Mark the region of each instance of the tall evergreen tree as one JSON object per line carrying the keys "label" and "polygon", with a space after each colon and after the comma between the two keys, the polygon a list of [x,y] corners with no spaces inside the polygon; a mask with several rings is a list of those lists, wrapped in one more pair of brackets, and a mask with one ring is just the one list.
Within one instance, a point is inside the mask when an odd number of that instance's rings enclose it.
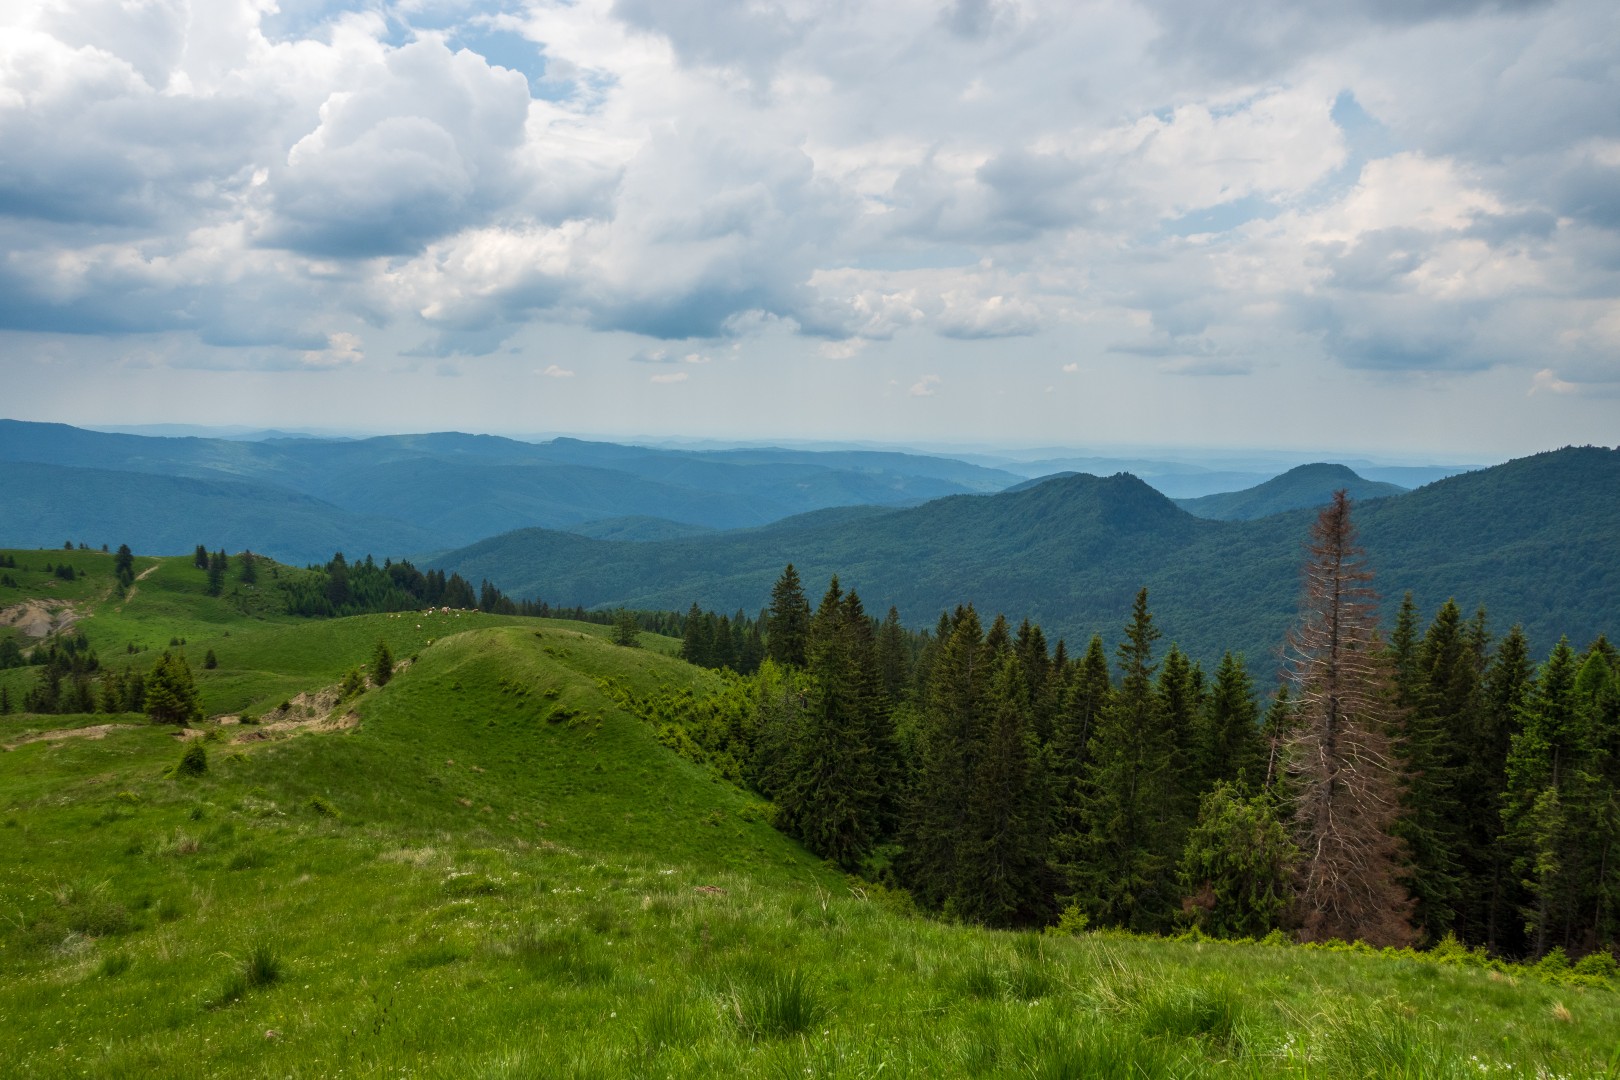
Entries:
{"label": "tall evergreen tree", "polygon": [[1401,848],[1392,831],[1399,809],[1401,778],[1389,746],[1393,704],[1391,664],[1376,635],[1376,597],[1363,553],[1357,545],[1347,494],[1341,488],[1313,525],[1307,555],[1301,619],[1288,637],[1290,672],[1298,704],[1298,719],[1287,752],[1296,842],[1304,853],[1298,887],[1305,939],[1358,939],[1381,945],[1411,943],[1410,900],[1400,882]]}
{"label": "tall evergreen tree", "polygon": [[1160,669],[1155,691],[1160,700],[1161,713],[1171,748],[1173,777],[1169,793],[1174,802],[1172,810],[1175,817],[1190,822],[1196,815],[1199,797],[1205,785],[1206,770],[1200,736],[1204,697],[1201,672],[1173,642]]}
{"label": "tall evergreen tree", "polygon": [[934,664],[919,725],[917,778],[909,812],[904,861],[907,884],[924,904],[938,909],[955,893],[956,855],[965,823],[964,793],[976,764],[970,756],[989,685],[989,666],[981,625],[973,607],[967,607],[949,622],[949,636],[942,641]]}
{"label": "tall evergreen tree", "polygon": [[1076,849],[1063,867],[1074,901],[1100,923],[1142,931],[1163,930],[1170,925],[1178,905],[1176,867],[1188,823],[1179,817],[1173,742],[1160,695],[1155,692],[1153,650],[1161,631],[1153,626],[1145,588],[1138,593],[1124,641],[1116,648],[1120,682],[1089,743],[1089,759],[1080,787],[1081,828]]}
{"label": "tall evergreen tree", "polygon": [[222,592],[227,566],[226,556],[222,550],[209,556],[207,571],[207,593],[211,596],[219,596]]}
{"label": "tall evergreen tree", "polygon": [[127,590],[134,582],[133,555],[131,550],[127,544],[121,544],[117,550],[114,561],[115,578],[121,588]]}
{"label": "tall evergreen tree", "polygon": [[685,617],[683,631],[682,658],[694,665],[707,667],[711,665],[710,645],[706,629],[704,614],[696,602],[693,602]]}
{"label": "tall evergreen tree", "polygon": [[896,607],[891,606],[877,634],[877,664],[884,693],[891,703],[899,701],[910,684],[912,669],[910,650]]}
{"label": "tall evergreen tree", "polygon": [[1493,954],[1524,955],[1526,946],[1519,910],[1530,901],[1512,867],[1512,849],[1504,834],[1508,763],[1514,738],[1522,728],[1523,709],[1536,677],[1528,643],[1520,626],[1515,625],[1497,646],[1486,669],[1482,689],[1481,727],[1473,739],[1472,767],[1466,783],[1482,807],[1492,809],[1473,823],[1472,835],[1475,846],[1487,852],[1488,884],[1485,889],[1483,943]]}
{"label": "tall evergreen tree", "polygon": [[964,796],[965,808],[951,906],[964,919],[997,927],[1044,922],[1049,914],[1051,888],[1047,873],[1047,845],[1050,816],[1047,781],[1032,726],[1034,710],[1028,679],[1016,650],[1004,653],[990,683],[977,745],[969,753],[974,764]]}
{"label": "tall evergreen tree", "polygon": [[1515,870],[1529,897],[1522,911],[1531,954],[1539,958],[1555,945],[1568,949],[1575,946],[1580,915],[1582,848],[1588,838],[1585,826],[1589,824],[1591,733],[1574,692],[1578,661],[1567,640],[1561,640],[1541,668],[1521,710],[1522,728],[1513,738],[1507,764],[1507,786],[1503,815]]}
{"label": "tall evergreen tree", "polygon": [[790,664],[800,667],[806,666],[811,611],[799,577],[793,565],[788,563],[772,590],[765,635],[767,655],[778,664]]}
{"label": "tall evergreen tree", "polygon": [[1449,599],[1414,650],[1408,675],[1396,679],[1404,726],[1398,748],[1405,770],[1401,817],[1394,830],[1405,846],[1409,863],[1403,881],[1414,900],[1414,921],[1432,941],[1454,931],[1458,905],[1464,898],[1463,834],[1465,826],[1460,785],[1464,770],[1464,744],[1476,723],[1478,676],[1459,608]]}
{"label": "tall evergreen tree", "polygon": [[1237,791],[1253,794],[1264,787],[1266,767],[1266,750],[1252,684],[1242,657],[1226,652],[1216,672],[1215,682],[1201,712],[1200,743],[1202,768],[1199,786],[1204,791],[1218,782],[1231,783]]}
{"label": "tall evergreen tree", "polygon": [[812,623],[808,640],[808,673],[811,678],[811,700],[802,717],[797,744],[792,749],[786,784],[778,797],[779,818],[785,830],[800,839],[809,849],[847,869],[856,869],[878,841],[879,791],[871,743],[875,680],[870,629],[856,602],[854,620],[834,577]]}

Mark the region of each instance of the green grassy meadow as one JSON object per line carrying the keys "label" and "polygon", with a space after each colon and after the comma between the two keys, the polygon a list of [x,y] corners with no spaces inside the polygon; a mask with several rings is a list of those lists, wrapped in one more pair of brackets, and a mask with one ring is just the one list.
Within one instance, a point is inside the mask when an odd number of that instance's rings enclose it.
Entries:
{"label": "green grassy meadow", "polygon": [[[670,656],[679,643],[645,634],[639,651],[611,645],[609,627],[468,613],[299,620],[275,613],[265,596],[208,597],[190,559],[138,560],[135,594],[115,597],[109,555],[72,552],[90,576],[54,589],[43,571],[11,571],[21,588],[0,588],[0,608],[37,596],[83,608],[78,624],[107,666],[150,666],[172,638],[183,638],[208,713],[258,722],[197,725],[208,769],[195,777],[174,770],[190,743],[135,716],[0,716],[0,957],[0,1077],[696,1077],[701,1076],[1266,1077],[1620,1076],[1620,998],[1612,984],[1547,981],[1525,971],[1348,950],[986,931],[916,917],[900,897],[844,879],[770,827],[768,806],[665,749],[610,689],[708,688],[720,677]],[[379,637],[409,666],[388,683],[308,710],[280,706],[331,688],[369,660]],[[125,725],[96,738],[36,736],[109,723]],[[34,676],[26,667],[0,673],[15,701]],[[8,552],[39,567],[69,553]]]}

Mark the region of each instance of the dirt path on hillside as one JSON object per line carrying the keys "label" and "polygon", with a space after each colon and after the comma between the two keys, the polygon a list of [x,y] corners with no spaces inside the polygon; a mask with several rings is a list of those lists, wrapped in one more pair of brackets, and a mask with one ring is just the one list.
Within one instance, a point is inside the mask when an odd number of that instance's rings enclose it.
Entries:
{"label": "dirt path on hillside", "polygon": [[[140,572],[134,579],[117,610],[122,611],[123,605],[136,596],[139,590],[139,582],[145,579],[161,567],[162,563],[154,563],[153,565]],[[108,594],[103,599],[109,598],[114,590],[109,589]]]}

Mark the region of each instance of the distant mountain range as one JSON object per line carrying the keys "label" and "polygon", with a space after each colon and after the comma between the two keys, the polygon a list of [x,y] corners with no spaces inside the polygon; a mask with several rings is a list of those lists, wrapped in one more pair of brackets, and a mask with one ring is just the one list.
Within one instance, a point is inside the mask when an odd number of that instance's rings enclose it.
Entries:
{"label": "distant mountain range", "polygon": [[[1075,646],[1097,631],[1112,643],[1136,590],[1145,585],[1166,637],[1208,662],[1230,647],[1267,667],[1296,611],[1301,550],[1315,511],[1301,508],[1250,521],[1197,518],[1135,477],[1075,474],[995,495],[947,497],[910,509],[814,514],[755,529],[655,542],[624,544],[532,528],[489,539],[437,558],[433,565],[492,581],[509,593],[569,604],[681,609],[694,601],[714,609],[758,611],[785,563],[793,562],[814,593],[835,573],[876,613],[895,605],[911,625],[926,625],[957,602],[1034,619]],[[1562,632],[1580,641],[1617,628],[1620,588],[1620,450],[1572,447],[1449,478],[1408,493],[1364,502],[1354,513],[1390,610],[1408,588],[1425,614],[1453,596],[1466,607],[1485,604],[1498,631],[1521,621],[1541,652]]]}
{"label": "distant mountain range", "polygon": [[295,563],[323,561],[333,553],[408,556],[496,584],[512,595],[572,605],[758,610],[783,565],[792,560],[816,590],[835,572],[879,613],[894,603],[911,625],[926,625],[961,601],[1037,621],[1075,643],[1099,630],[1111,639],[1137,588],[1146,584],[1167,635],[1206,660],[1228,646],[1268,657],[1294,612],[1300,548],[1313,511],[1338,487],[1348,488],[1390,604],[1408,587],[1427,612],[1453,594],[1465,605],[1487,604],[1499,626],[1522,620],[1542,649],[1561,631],[1580,638],[1608,628],[1620,606],[1620,475],[1617,450],[1567,449],[1439,480],[1407,493],[1336,464],[1305,465],[1241,490],[1174,501],[1135,476],[1073,474],[1025,480],[1016,471],[921,454],[781,449],[668,450],[560,438],[544,443],[450,433],[347,439],[298,438],[251,441],[91,432],[62,425],[0,421],[0,545],[57,547],[65,540],[176,554],[197,545],[255,550]]}
{"label": "distant mountain range", "polygon": [[[850,505],[906,506],[953,494],[996,491],[1021,480],[1014,474],[945,458],[880,451],[822,452],[783,449],[663,450],[562,438],[539,444],[455,433],[390,436],[359,440],[302,438],[253,441],[94,432],[62,425],[0,420],[0,466],[7,462],[129,474],[116,486],[101,477],[11,469],[0,490],[11,506],[0,509],[0,540],[19,544],[50,543],[69,521],[74,537],[132,545],[145,552],[188,550],[198,542],[230,548],[264,545],[266,553],[298,562],[331,556],[334,536],[345,549],[396,555],[448,549],[518,527],[539,526],[642,539],[759,525],[816,509]],[[268,546],[256,504],[275,505],[291,495],[304,497]],[[171,548],[177,527],[196,537]]]}

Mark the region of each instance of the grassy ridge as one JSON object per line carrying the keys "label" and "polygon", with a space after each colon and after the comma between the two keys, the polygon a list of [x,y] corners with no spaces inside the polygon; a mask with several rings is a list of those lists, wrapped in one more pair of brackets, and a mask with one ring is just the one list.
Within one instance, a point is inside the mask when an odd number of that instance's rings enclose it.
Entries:
{"label": "grassy ridge", "polygon": [[[650,649],[613,647],[606,627],[486,616],[374,617],[302,623],[244,616],[219,622],[179,561],[148,577],[116,614],[105,600],[82,624],[100,651],[134,631],[162,637],[163,610],[191,629],[186,651],[215,648],[221,667],[197,674],[210,712],[268,712],[259,728],[203,725],[209,768],[201,777],[171,774],[184,749],[173,733],[124,717],[0,718],[0,743],[54,724],[131,723],[103,738],[23,743],[0,757],[0,1076],[946,1076],[1047,1077],[1603,1075],[1618,1049],[1620,994],[1513,974],[1360,952],[987,932],[917,919],[884,894],[853,889],[768,826],[755,799],[661,748],[644,722],[617,709],[604,680],[644,697],[662,687],[705,687],[714,676]],[[238,743],[240,734],[274,734],[277,695],[324,688],[366,657],[380,635],[413,663],[385,686],[337,703],[360,720],[354,729]]]}

